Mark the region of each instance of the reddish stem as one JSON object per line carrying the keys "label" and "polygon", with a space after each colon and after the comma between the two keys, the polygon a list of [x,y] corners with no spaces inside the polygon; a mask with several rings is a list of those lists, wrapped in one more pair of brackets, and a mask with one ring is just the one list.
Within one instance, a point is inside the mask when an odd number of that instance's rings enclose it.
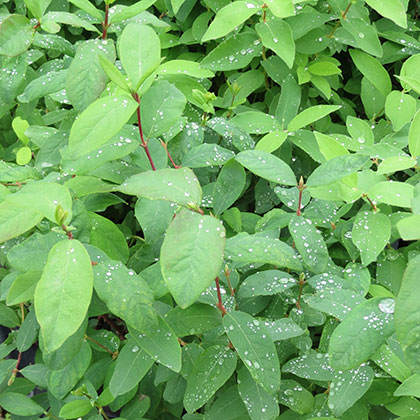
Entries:
{"label": "reddish stem", "polygon": [[221,292],[220,289],[219,279],[217,276],[216,279],[215,279],[217,291],[218,301],[217,305],[216,305],[221,312],[223,316],[227,314],[227,311],[224,306],[222,302]]}
{"label": "reddish stem", "polygon": [[141,121],[140,108],[140,99],[137,93],[134,93],[133,96],[137,103],[139,104],[137,108],[137,115],[139,132],[141,141],[141,145],[145,150],[147,156],[151,166],[154,172],[156,168],[153,161],[149,151],[147,142],[144,139],[144,138]]}
{"label": "reddish stem", "polygon": [[63,224],[62,226],[61,226],[68,238],[68,239],[72,239],[74,238],[71,231]]}
{"label": "reddish stem", "polygon": [[13,384],[17,374],[19,372],[18,368],[21,360],[22,352],[19,352],[18,354],[18,358],[14,369],[12,370],[12,374],[9,380],[8,381],[8,386],[10,386]]}
{"label": "reddish stem", "polygon": [[94,339],[86,335],[85,334],[85,339],[87,339],[93,342],[100,347],[110,354],[111,354],[113,358],[115,357],[115,353],[114,353],[103,345]]}
{"label": "reddish stem", "polygon": [[103,29],[102,38],[102,39],[106,39],[107,35],[107,31],[109,27],[108,21],[109,9],[109,4],[106,4],[105,7],[105,20],[102,24]]}
{"label": "reddish stem", "polygon": [[364,199],[365,197],[368,202],[369,202],[373,209],[376,214],[377,208],[376,206],[372,201],[367,195],[363,195]]}
{"label": "reddish stem", "polygon": [[160,140],[160,142],[162,146],[165,150],[167,154],[167,155],[175,169],[177,169],[181,168],[181,165],[176,165],[169,152],[167,148],[167,144],[162,140]]}
{"label": "reddish stem", "polygon": [[297,216],[301,216],[301,212],[302,198],[303,190],[299,190],[299,196],[298,207],[296,212]]}

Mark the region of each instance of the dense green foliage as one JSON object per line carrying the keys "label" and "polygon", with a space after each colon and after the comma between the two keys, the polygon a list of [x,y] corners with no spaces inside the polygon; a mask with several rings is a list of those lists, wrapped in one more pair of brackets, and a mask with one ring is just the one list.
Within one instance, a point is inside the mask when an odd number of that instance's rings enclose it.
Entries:
{"label": "dense green foliage", "polygon": [[14,420],[59,419],[184,420],[420,419],[420,167],[420,50],[417,0],[171,0],[111,1],[93,0],[0,0],[0,323],[10,334],[0,346],[0,405],[3,415]]}

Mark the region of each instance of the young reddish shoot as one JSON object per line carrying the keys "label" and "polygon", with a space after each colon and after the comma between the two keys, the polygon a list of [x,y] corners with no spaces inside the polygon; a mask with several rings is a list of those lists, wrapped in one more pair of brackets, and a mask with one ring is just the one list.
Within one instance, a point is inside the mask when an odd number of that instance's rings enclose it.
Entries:
{"label": "young reddish shoot", "polygon": [[104,22],[102,22],[103,33],[102,34],[102,39],[105,40],[107,36],[107,31],[109,27],[110,26],[108,22],[109,10],[109,5],[110,4],[106,3],[105,8],[105,18]]}
{"label": "young reddish shoot", "polygon": [[302,198],[303,191],[306,187],[304,184],[303,178],[301,175],[301,177],[297,186],[297,187],[299,191],[299,196],[298,207],[296,212],[297,216],[301,216]]}

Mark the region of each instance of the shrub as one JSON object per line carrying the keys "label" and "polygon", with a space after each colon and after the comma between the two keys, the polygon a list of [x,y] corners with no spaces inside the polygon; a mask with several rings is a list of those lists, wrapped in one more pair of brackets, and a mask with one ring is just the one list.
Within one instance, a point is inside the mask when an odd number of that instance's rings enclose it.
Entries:
{"label": "shrub", "polygon": [[0,244],[0,323],[8,335],[0,346],[0,407],[14,419],[162,419],[365,419],[420,418],[420,290],[419,286],[420,192],[418,157],[420,153],[420,50],[417,2],[405,0],[201,0],[92,1],[84,0],[1,0],[0,5]]}

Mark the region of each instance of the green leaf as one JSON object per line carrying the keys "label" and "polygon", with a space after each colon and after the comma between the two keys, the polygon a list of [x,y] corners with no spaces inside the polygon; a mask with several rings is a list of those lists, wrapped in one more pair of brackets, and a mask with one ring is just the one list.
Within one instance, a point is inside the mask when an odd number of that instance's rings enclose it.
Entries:
{"label": "green leaf", "polygon": [[391,20],[401,27],[403,28],[407,28],[407,17],[405,9],[403,4],[401,1],[387,0],[366,0],[367,4],[374,9],[381,15]]}
{"label": "green leaf", "polygon": [[390,238],[391,234],[391,223],[389,218],[387,215],[380,213],[374,213],[366,211],[362,211],[358,213],[353,226],[351,236],[353,242],[361,253],[362,264],[365,266],[376,260],[380,252],[384,249]]}
{"label": "green leaf", "polygon": [[24,273],[17,276],[11,286],[8,293],[6,301],[7,305],[12,306],[32,299],[34,294],[35,287],[41,276],[41,271],[28,271]]}
{"label": "green leaf", "polygon": [[222,321],[221,314],[219,310],[211,306],[199,303],[197,303],[185,309],[181,309],[180,307],[176,307],[169,311],[164,317],[173,330],[176,335],[180,337],[196,334],[201,334],[220,325]]}
{"label": "green leaf", "polygon": [[128,7],[126,7],[120,11],[113,14],[110,18],[110,22],[115,24],[123,21],[124,20],[129,19],[141,13],[147,9],[154,4],[156,0],[141,0]]}
{"label": "green leaf", "polygon": [[34,401],[25,395],[19,393],[11,392],[7,392],[0,395],[0,406],[5,410],[13,414],[23,416],[28,416],[37,415],[43,413],[44,409]]}
{"label": "green leaf", "polygon": [[333,368],[343,370],[355,368],[372,356],[382,345],[389,336],[394,332],[393,316],[395,300],[388,298],[374,298],[366,301],[354,308],[348,316],[336,327],[331,336],[329,347],[330,363]]}
{"label": "green leaf", "polygon": [[291,29],[289,25],[284,21],[277,18],[262,23],[258,23],[255,28],[262,40],[263,45],[274,52],[286,63],[289,68],[292,68],[295,56],[295,46]]}
{"label": "green leaf", "polygon": [[416,373],[408,378],[395,390],[394,395],[397,396],[413,396],[419,398],[420,396],[420,374]]}
{"label": "green leaf", "polygon": [[30,148],[25,146],[24,146],[17,151],[16,156],[16,163],[19,165],[25,165],[29,163],[31,161],[32,157],[32,152]]}
{"label": "green leaf", "polygon": [[180,372],[181,368],[181,348],[177,338],[173,331],[166,322],[160,317],[158,317],[158,327],[151,335],[145,335],[135,331],[132,332],[132,336],[138,345],[158,362],[163,365],[164,365],[175,372]]}
{"label": "green leaf", "polygon": [[67,72],[65,89],[67,96],[74,108],[80,112],[83,111],[99,97],[107,85],[108,77],[102,68],[99,59],[100,56],[105,57],[112,62],[115,60],[115,50],[113,42],[109,40],[104,40],[89,40],[80,44]]}
{"label": "green leaf", "polygon": [[119,353],[114,371],[109,384],[110,391],[115,396],[121,395],[133,389],[147,373],[154,364],[154,359],[144,350],[139,348],[139,347],[134,341],[129,339]]}
{"label": "green leaf", "polygon": [[214,77],[214,73],[209,70],[202,68],[202,63],[198,63],[193,61],[185,60],[170,60],[160,65],[157,71],[157,75],[174,74],[185,74],[193,77],[200,78],[209,78]]}
{"label": "green leaf", "polygon": [[329,257],[327,247],[321,234],[317,230],[310,219],[295,215],[289,222],[289,231],[294,241],[296,248],[302,256],[304,264],[312,271],[316,273],[322,272],[326,267]]}
{"label": "green leaf", "polygon": [[135,23],[131,23],[126,26],[119,39],[119,50],[122,65],[128,76],[131,82],[133,89],[137,90],[145,79],[157,68],[160,63],[161,58],[160,51],[160,40],[156,33],[150,26]]}
{"label": "green leaf", "polygon": [[149,171],[134,175],[127,179],[118,189],[119,191],[129,195],[135,195],[139,197],[143,197],[154,200],[165,200],[176,203],[180,205],[186,206],[190,203],[201,204],[202,191],[199,183],[193,172],[188,168],[180,168],[178,169],[162,169],[155,171]]}
{"label": "green leaf", "polygon": [[16,245],[8,251],[7,259],[11,267],[19,271],[24,272],[28,269],[27,261],[31,261],[31,271],[42,271],[47,261],[48,255],[50,250],[56,243],[65,238],[63,234],[52,232],[43,235],[37,232],[36,232],[25,240]]}
{"label": "green leaf", "polygon": [[410,128],[408,139],[409,147],[410,154],[415,158],[420,155],[420,109],[415,115],[411,125]]}
{"label": "green leaf", "polygon": [[175,217],[168,229],[161,250],[161,263],[162,273],[169,290],[175,300],[182,308],[186,308],[195,302],[200,295],[212,282],[217,276],[223,260],[223,254],[225,243],[225,230],[220,221],[210,216],[203,216],[185,209]]}
{"label": "green leaf", "polygon": [[236,311],[231,313],[227,313],[223,319],[226,333],[244,364],[254,379],[263,389],[272,394],[280,388],[280,369],[279,362],[275,346],[268,331],[261,322],[255,319],[250,315],[243,312]]}
{"label": "green leaf", "polygon": [[201,41],[204,42],[222,37],[226,35],[259,11],[258,3],[255,3],[251,1],[245,1],[239,0],[222,7],[217,13],[215,18],[205,33]]}
{"label": "green leaf", "polygon": [[[42,19],[41,26],[43,27],[46,25],[52,25],[62,23],[72,26],[85,29],[89,31],[100,33],[100,31],[93,25],[85,20],[81,19],[76,15],[71,13],[59,11],[51,11],[46,14]],[[57,25],[57,29],[59,30],[61,26]]]}
{"label": "green leaf", "polygon": [[236,115],[231,121],[238,127],[243,129],[246,133],[262,134],[282,129],[279,123],[273,115],[269,115],[261,112],[255,111],[247,111]]}
{"label": "green leaf", "polygon": [[258,272],[249,276],[241,283],[238,295],[238,298],[250,298],[256,296],[264,296],[275,295],[283,292],[288,289],[297,285],[297,281],[289,274],[278,270],[267,270]]}
{"label": "green leaf", "polygon": [[402,171],[411,168],[416,165],[416,161],[412,157],[406,156],[394,156],[383,160],[376,171],[380,174],[390,174],[398,171]]}
{"label": "green leaf", "polygon": [[372,129],[370,125],[365,121],[361,119],[349,115],[346,120],[346,126],[348,131],[351,136],[358,144],[358,145],[350,150],[354,150],[362,149],[367,145],[374,145],[374,137]]}
{"label": "green leaf", "polygon": [[383,181],[375,184],[372,188],[368,190],[368,196],[376,202],[380,202],[395,206],[402,207],[410,208],[414,192],[414,187],[410,184],[401,182],[393,181]]}
{"label": "green leaf", "polygon": [[19,352],[23,352],[29,349],[32,345],[36,338],[38,337],[39,327],[38,323],[36,319],[35,312],[32,308],[26,316],[18,331],[16,339],[16,346]]}
{"label": "green leaf", "polygon": [[279,406],[276,397],[266,392],[263,388],[258,385],[250,374],[247,369],[241,368],[238,373],[238,387],[239,393],[247,409],[249,415],[252,420],[270,420],[276,418],[279,414]]}
{"label": "green leaf", "polygon": [[416,214],[411,216],[406,217],[398,221],[396,225],[399,233],[402,239],[407,241],[416,240],[420,240],[420,215]]}
{"label": "green leaf", "polygon": [[150,333],[156,329],[157,325],[157,318],[156,313],[152,306],[154,299],[154,295],[144,280],[132,270],[124,266],[120,261],[105,261],[94,266],[94,287],[99,297],[107,306],[111,312],[121,318],[130,326],[141,332],[145,332]]}
{"label": "green leaf", "polygon": [[295,15],[294,5],[292,0],[270,0],[266,2],[266,3],[268,7],[273,14],[275,16],[279,18],[284,18]]}
{"label": "green leaf", "polygon": [[123,127],[130,118],[139,105],[128,95],[120,95],[118,96],[108,96],[97,100],[90,105],[79,116],[72,126],[69,138],[69,145],[67,153],[73,160],[87,153],[95,150],[106,143]]}
{"label": "green leaf", "polygon": [[18,100],[23,103],[28,103],[48,95],[59,91],[65,87],[65,81],[68,70],[64,69],[66,70],[52,71],[31,81],[25,88],[24,92],[18,96]]}
{"label": "green leaf", "polygon": [[208,348],[195,360],[191,374],[188,378],[186,391],[183,400],[185,409],[189,412],[192,412],[203,406],[214,394],[231,376],[235,370],[237,362],[236,354],[227,346],[214,345]]}
{"label": "green leaf", "polygon": [[181,116],[186,104],[186,100],[182,92],[173,85],[166,81],[162,80],[152,86],[141,99],[141,105],[140,107],[143,132],[146,137],[155,137],[159,136],[170,129],[173,125]]}
{"label": "green leaf", "polygon": [[318,167],[311,173],[306,183],[308,187],[315,187],[323,185],[327,185],[332,183],[356,172],[369,161],[368,157],[361,155],[351,154],[349,155],[342,155],[329,160]]}
{"label": "green leaf", "polygon": [[221,70],[233,70],[245,68],[251,61],[255,57],[261,53],[261,42],[255,32],[248,32],[236,34],[220,43],[204,57],[199,65],[214,71]]}
{"label": "green leaf", "polygon": [[6,327],[11,328],[15,327],[19,325],[19,320],[15,312],[12,308],[8,308],[4,303],[0,302],[0,325],[2,325]]}
{"label": "green leaf", "polygon": [[99,62],[109,79],[118,85],[122,89],[129,93],[130,89],[127,83],[126,79],[121,73],[117,67],[103,55],[99,54],[98,56]]}
{"label": "green leaf", "polygon": [[393,126],[394,131],[399,131],[403,127],[409,122],[410,122],[416,112],[416,102],[414,98],[408,94],[402,92],[396,91],[392,91],[387,97],[385,105],[385,112],[387,116],[391,121]]}
{"label": "green leaf", "polygon": [[47,379],[49,392],[58,399],[63,399],[74,387],[77,383],[84,375],[91,361],[92,355],[92,350],[88,343],[84,342],[71,361],[61,369],[57,370],[50,370]]}
{"label": "green leaf", "polygon": [[63,240],[54,245],[49,254],[48,259],[40,280],[36,287],[34,300],[36,315],[41,328],[41,332],[45,340],[45,346],[50,352],[59,348],[65,341],[69,337],[75,333],[82,323],[86,315],[91,300],[93,285],[93,276],[90,258],[84,246],[78,240]]}
{"label": "green leaf", "polygon": [[400,289],[396,300],[395,317],[395,329],[405,357],[406,362],[413,372],[418,372],[420,369],[420,365],[418,357],[420,318],[420,302],[418,290],[416,285],[418,281],[418,272],[420,265],[420,255],[410,260],[405,271]]}
{"label": "green leaf", "polygon": [[0,55],[15,56],[22,54],[31,46],[35,31],[29,20],[24,16],[16,14],[11,14],[2,20],[0,24]]}
{"label": "green leaf", "polygon": [[309,72],[314,75],[321,76],[330,76],[336,74],[341,74],[341,70],[337,67],[337,65],[330,61],[326,61],[319,60],[312,62],[308,67]]}
{"label": "green leaf", "polygon": [[51,0],[25,0],[25,3],[28,8],[34,16],[36,18],[37,18],[39,21],[44,14],[46,9],[47,9],[51,2]]}
{"label": "green leaf", "polygon": [[[407,365],[396,354],[388,345],[383,345],[371,358],[378,366],[393,377],[402,382],[410,376],[411,372]],[[402,353],[400,357],[403,357]]]}
{"label": "green leaf", "polygon": [[65,419],[74,419],[83,416],[87,414],[92,410],[92,406],[91,402],[87,399],[77,399],[67,403],[60,409],[59,416]]}
{"label": "green leaf", "polygon": [[315,122],[320,119],[341,108],[341,105],[317,105],[308,108],[304,110],[294,117],[289,123],[287,129],[289,131],[295,131]]}
{"label": "green leaf", "polygon": [[242,233],[230,238],[226,242],[225,255],[227,260],[230,260],[236,263],[247,264],[262,263],[275,265],[280,268],[289,268],[297,271],[301,271],[302,267],[294,250],[289,246],[277,239],[268,238],[254,235],[249,235],[246,233]]}
{"label": "green leaf", "polygon": [[216,214],[221,214],[231,206],[240,196],[245,186],[246,178],[245,172],[242,166],[234,160],[230,160],[224,165],[217,178],[213,192],[213,209]]}
{"label": "green leaf", "polygon": [[313,296],[304,296],[304,301],[311,307],[325,313],[331,315],[340,320],[343,320],[353,308],[360,304],[365,299],[360,295],[356,294],[354,290],[343,289],[339,289],[337,284],[337,288],[329,288],[327,287]]}
{"label": "green leaf", "polygon": [[70,2],[71,3],[75,5],[95,18],[99,21],[103,21],[103,13],[94,6],[92,4],[89,0],[69,0]]}
{"label": "green leaf", "polygon": [[165,232],[173,218],[176,208],[172,202],[161,200],[151,200],[143,198],[137,200],[135,207],[135,216],[141,227],[146,241],[148,243],[152,243],[160,238]]}
{"label": "green leaf", "polygon": [[274,342],[277,341],[287,340],[291,338],[300,336],[306,332],[297,324],[289,318],[282,318],[274,321],[264,321],[264,325],[269,332]]}
{"label": "green leaf", "polygon": [[283,365],[282,370],[284,372],[291,373],[297,376],[308,380],[323,381],[331,381],[334,376],[334,370],[330,366],[327,354],[313,352],[290,360]]}
{"label": "green leaf", "polygon": [[330,384],[330,391],[328,395],[328,406],[332,411],[335,416],[339,417],[356,403],[368,390],[374,378],[374,371],[368,366],[361,366],[360,368],[344,371],[345,372],[340,371],[336,372]]}
{"label": "green leaf", "polygon": [[293,380],[287,379],[286,380],[282,380],[279,394],[278,395],[279,399],[279,403],[288,407],[295,412],[299,414],[303,414],[308,413],[313,409],[314,405],[314,398],[311,393],[297,382]]}
{"label": "green leaf", "polygon": [[182,160],[182,165],[187,166],[193,168],[197,168],[209,166],[215,166],[222,165],[231,160],[235,155],[233,151],[227,149],[220,146],[216,144],[206,144],[206,143],[197,146],[188,151]]}
{"label": "green leaf", "polygon": [[90,244],[91,244],[102,250],[112,259],[119,260],[124,263],[127,262],[129,255],[129,249],[124,235],[120,229],[110,220],[104,217],[94,213],[89,213],[92,224],[92,228],[90,236]]}
{"label": "green leaf", "polygon": [[276,150],[283,144],[287,137],[287,132],[281,131],[274,131],[269,133],[259,140],[254,149],[270,153],[274,152]]}
{"label": "green leaf", "polygon": [[296,185],[297,183],[294,173],[288,165],[278,157],[266,152],[258,150],[248,150],[239,153],[235,158],[239,163],[258,176],[273,182],[286,185]]}
{"label": "green leaf", "polygon": [[369,81],[369,82],[385,96],[386,96],[392,91],[391,81],[390,77],[388,73],[379,61],[375,58],[371,56],[366,53],[359,50],[352,49],[350,51],[350,55],[354,63],[358,69]]}

